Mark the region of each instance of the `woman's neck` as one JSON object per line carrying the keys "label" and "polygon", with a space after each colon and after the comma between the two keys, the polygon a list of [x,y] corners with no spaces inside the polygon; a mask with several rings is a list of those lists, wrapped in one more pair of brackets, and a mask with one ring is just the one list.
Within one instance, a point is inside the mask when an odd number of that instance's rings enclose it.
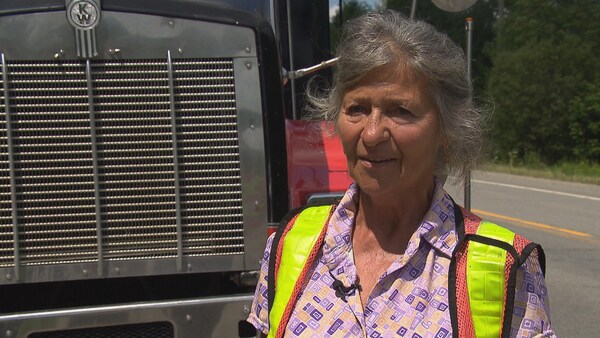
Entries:
{"label": "woman's neck", "polygon": [[354,236],[359,239],[365,250],[372,246],[376,246],[390,253],[402,254],[410,238],[419,225],[430,206],[436,184],[432,184],[426,191],[422,190],[420,192],[408,191],[390,196],[370,195],[361,191],[359,197],[359,206],[355,221]]}

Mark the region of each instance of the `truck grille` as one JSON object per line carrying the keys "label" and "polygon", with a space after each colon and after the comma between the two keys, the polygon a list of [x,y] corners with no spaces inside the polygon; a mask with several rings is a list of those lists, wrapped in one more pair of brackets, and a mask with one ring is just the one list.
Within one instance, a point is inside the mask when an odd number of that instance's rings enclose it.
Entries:
{"label": "truck grille", "polygon": [[5,60],[0,71],[0,267],[115,260],[147,259],[169,257],[243,254],[244,250],[239,149],[233,60],[229,58],[208,58],[204,59],[153,60],[33,61]]}

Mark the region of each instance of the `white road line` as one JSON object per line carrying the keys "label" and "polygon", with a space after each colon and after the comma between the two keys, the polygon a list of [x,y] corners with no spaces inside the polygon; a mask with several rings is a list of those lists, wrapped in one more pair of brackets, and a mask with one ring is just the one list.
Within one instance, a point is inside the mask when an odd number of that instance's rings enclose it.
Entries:
{"label": "white road line", "polygon": [[471,182],[499,186],[518,189],[533,191],[546,193],[565,196],[578,198],[590,200],[595,201],[600,201],[600,198],[596,197],[589,196],[576,194],[567,193],[556,191],[542,189],[513,185],[509,184],[499,183],[473,179]]}

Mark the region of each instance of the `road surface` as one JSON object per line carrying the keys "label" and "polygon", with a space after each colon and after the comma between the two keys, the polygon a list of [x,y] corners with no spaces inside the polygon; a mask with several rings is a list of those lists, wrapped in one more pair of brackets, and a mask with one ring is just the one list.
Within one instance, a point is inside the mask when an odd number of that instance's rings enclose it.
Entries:
{"label": "road surface", "polygon": [[[512,230],[543,246],[547,261],[546,281],[550,298],[552,318],[552,325],[559,337],[600,337],[600,321],[597,314],[600,313],[600,186],[555,181],[487,172],[473,172],[471,184],[471,207],[474,212],[487,220],[503,225]],[[449,179],[445,188],[461,206],[465,200],[462,188]]]}

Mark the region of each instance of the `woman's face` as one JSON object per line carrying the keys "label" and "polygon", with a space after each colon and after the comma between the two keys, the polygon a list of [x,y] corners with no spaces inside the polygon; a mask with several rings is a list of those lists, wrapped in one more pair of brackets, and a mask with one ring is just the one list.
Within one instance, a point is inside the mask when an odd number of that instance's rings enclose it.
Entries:
{"label": "woman's face", "polygon": [[415,72],[404,66],[382,66],[372,71],[365,76],[353,87],[345,93],[337,123],[338,131],[347,160],[350,174],[358,184],[362,191],[368,194],[386,194],[430,192],[433,186],[433,177],[438,148],[442,139],[437,109],[427,87],[426,81]]}

